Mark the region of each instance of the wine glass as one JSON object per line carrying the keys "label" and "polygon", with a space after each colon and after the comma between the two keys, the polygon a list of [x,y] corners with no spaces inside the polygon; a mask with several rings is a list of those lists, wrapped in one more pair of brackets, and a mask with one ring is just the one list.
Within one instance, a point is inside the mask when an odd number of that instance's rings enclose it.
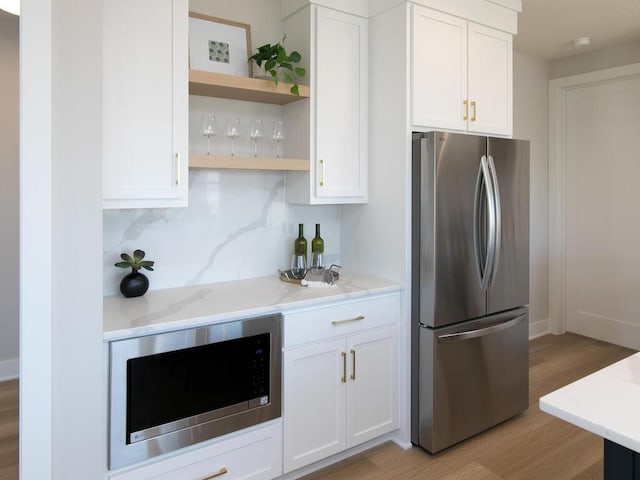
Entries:
{"label": "wine glass", "polygon": [[231,156],[235,156],[234,147],[234,140],[240,136],[240,120],[236,117],[228,118],[227,122],[226,135],[231,141]]}
{"label": "wine glass", "polygon": [[276,158],[281,158],[281,143],[284,139],[284,129],[282,121],[275,121],[272,136],[273,141],[276,142]]}
{"label": "wine glass", "polygon": [[217,123],[215,115],[202,115],[201,124],[201,128],[200,133],[207,138],[207,155],[211,155],[211,146],[210,137],[215,137],[217,130]]}
{"label": "wine glass", "polygon": [[258,149],[258,143],[263,137],[263,124],[261,120],[257,119],[251,121],[249,138],[254,142],[254,157],[257,157]]}

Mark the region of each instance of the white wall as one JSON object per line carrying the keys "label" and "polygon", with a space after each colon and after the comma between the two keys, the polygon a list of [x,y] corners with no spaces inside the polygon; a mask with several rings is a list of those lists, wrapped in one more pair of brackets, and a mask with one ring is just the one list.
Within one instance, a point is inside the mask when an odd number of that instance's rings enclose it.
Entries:
{"label": "white wall", "polygon": [[514,138],[530,140],[530,334],[534,336],[547,331],[549,314],[548,305],[548,86],[549,62],[515,51],[514,58]]}
{"label": "white wall", "polygon": [[0,10],[0,93],[0,159],[0,380],[18,377],[19,335],[19,128],[18,73],[19,18]]}
{"label": "white wall", "polygon": [[549,79],[554,79],[609,68],[636,63],[640,63],[640,40],[636,40],[631,42],[580,54],[552,61],[550,63]]}

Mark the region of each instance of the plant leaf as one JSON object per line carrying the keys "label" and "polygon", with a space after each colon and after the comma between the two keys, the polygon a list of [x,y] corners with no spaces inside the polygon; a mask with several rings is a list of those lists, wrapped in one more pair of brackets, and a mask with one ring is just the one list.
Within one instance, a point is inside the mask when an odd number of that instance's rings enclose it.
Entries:
{"label": "plant leaf", "polygon": [[139,263],[145,256],[145,252],[139,249],[138,249],[133,252],[133,258],[135,263]]}
{"label": "plant leaf", "polygon": [[269,72],[271,75],[274,83],[277,87],[279,81],[277,73],[275,70],[270,70]]}
{"label": "plant leaf", "polygon": [[153,261],[144,260],[144,261],[139,262],[139,264],[140,266],[145,268],[153,266],[155,262]]}
{"label": "plant leaf", "polygon": [[120,268],[128,268],[132,265],[128,262],[118,262],[113,265]]}
{"label": "plant leaf", "polygon": [[297,76],[300,77],[304,77],[306,73],[306,71],[304,68],[300,67],[296,67],[294,70]]}
{"label": "plant leaf", "polygon": [[289,83],[294,83],[294,80],[291,74],[285,71],[284,73],[283,71],[283,76],[286,82],[287,81]]}
{"label": "plant leaf", "polygon": [[154,269],[150,266],[144,266],[142,267],[149,271],[153,271]]}
{"label": "plant leaf", "polygon": [[265,66],[265,70],[269,71],[273,70],[276,64],[276,60],[272,59],[270,59],[266,61]]}
{"label": "plant leaf", "polygon": [[285,48],[280,47],[280,49],[278,49],[278,52],[276,57],[276,61],[280,63],[287,62],[288,60],[288,58],[284,49]]}
{"label": "plant leaf", "polygon": [[291,62],[293,63],[297,63],[301,61],[301,57],[300,53],[296,51],[292,51],[289,56]]}
{"label": "plant leaf", "polygon": [[120,258],[121,256],[121,259],[130,264],[135,262],[134,261],[133,259],[129,254],[125,253],[121,253]]}
{"label": "plant leaf", "polygon": [[290,92],[295,95],[299,96],[299,88],[297,84],[295,84],[290,88]]}

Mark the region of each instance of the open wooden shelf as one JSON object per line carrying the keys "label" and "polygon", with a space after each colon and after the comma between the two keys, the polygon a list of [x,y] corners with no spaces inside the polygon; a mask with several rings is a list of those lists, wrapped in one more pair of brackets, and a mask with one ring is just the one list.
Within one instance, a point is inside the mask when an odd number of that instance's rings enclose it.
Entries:
{"label": "open wooden shelf", "polygon": [[292,84],[280,83],[276,87],[271,80],[237,76],[190,69],[189,74],[189,93],[195,95],[215,97],[279,105],[283,105],[301,100],[310,96],[309,86],[299,85],[299,96],[293,95],[289,90]]}
{"label": "open wooden shelf", "polygon": [[189,158],[189,168],[219,169],[261,170],[300,171],[309,171],[309,160],[301,159],[279,158],[241,157],[202,155],[196,155],[192,154]]}

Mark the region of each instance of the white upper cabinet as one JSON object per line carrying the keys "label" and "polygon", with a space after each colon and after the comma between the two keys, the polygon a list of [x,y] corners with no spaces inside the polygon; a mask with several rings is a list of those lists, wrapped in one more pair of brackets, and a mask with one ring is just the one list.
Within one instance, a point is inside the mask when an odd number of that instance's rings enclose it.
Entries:
{"label": "white upper cabinet", "polygon": [[103,208],[186,207],[188,198],[188,67],[187,63],[188,9],[186,0],[104,0],[103,141]]}
{"label": "white upper cabinet", "polygon": [[512,135],[512,82],[513,70],[512,65],[513,59],[512,36],[507,33],[469,22],[468,33],[469,46],[468,65],[468,99],[475,104],[470,105],[468,129],[473,132]]}
{"label": "white upper cabinet", "polygon": [[361,203],[367,202],[367,156],[368,128],[367,55],[368,31],[366,18],[314,5],[309,5],[285,19],[286,44],[288,48],[299,50],[306,58],[311,89],[311,98],[309,102],[292,104],[285,108],[285,121],[288,132],[288,156],[310,159],[310,172],[288,172],[286,178],[287,202],[312,204]]}
{"label": "white upper cabinet", "polygon": [[412,13],[412,122],[415,127],[436,128],[502,135],[512,135],[512,35],[427,8],[413,5]]}

